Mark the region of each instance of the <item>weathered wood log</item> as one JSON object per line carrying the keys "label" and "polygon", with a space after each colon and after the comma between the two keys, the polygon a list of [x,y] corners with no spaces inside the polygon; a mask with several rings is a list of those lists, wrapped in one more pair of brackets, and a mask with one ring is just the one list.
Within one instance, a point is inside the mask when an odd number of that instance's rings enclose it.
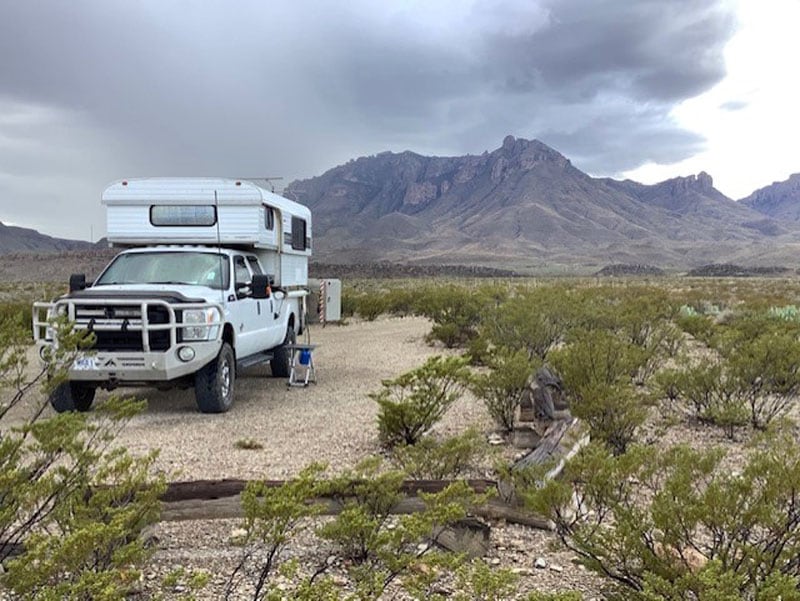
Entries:
{"label": "weathered wood log", "polygon": [[[164,503],[161,514],[160,521],[168,521],[203,520],[243,518],[240,495],[213,499],[189,499]],[[471,508],[470,512],[476,517],[500,520],[529,526],[541,529],[553,529],[551,522],[519,507],[511,505],[497,498],[490,498],[485,504]],[[405,496],[390,511],[394,514],[406,514],[423,511],[426,507],[421,498],[414,496]],[[316,498],[308,501],[318,505],[321,515],[335,515],[342,511],[342,504],[334,499],[326,498]]]}
{"label": "weathered wood log", "polygon": [[555,466],[545,475],[544,479],[555,478],[560,474],[567,460],[573,456],[577,451],[589,442],[588,434],[580,432],[581,421],[574,417],[569,418],[552,422],[544,433],[537,447],[513,464],[512,469],[517,470],[540,465],[545,465],[549,462],[554,462]]}
{"label": "weathered wood log", "polygon": [[[197,499],[219,499],[239,495],[244,489],[248,482],[247,480],[229,479],[216,480],[182,481],[169,483],[166,491],[160,498],[162,502],[169,503],[177,501]],[[416,495],[420,493],[439,493],[456,480],[407,480],[402,483],[400,492],[406,495]],[[496,482],[489,480],[474,479],[465,481],[476,494],[482,494],[496,489]],[[276,488],[285,484],[286,480],[267,480],[263,483],[268,487]]]}

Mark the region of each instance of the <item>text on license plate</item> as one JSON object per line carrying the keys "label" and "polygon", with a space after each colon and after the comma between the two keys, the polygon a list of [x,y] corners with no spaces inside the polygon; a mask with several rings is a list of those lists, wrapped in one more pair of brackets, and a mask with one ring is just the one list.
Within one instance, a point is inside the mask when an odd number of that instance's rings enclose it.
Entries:
{"label": "text on license plate", "polygon": [[85,357],[76,359],[73,364],[73,369],[78,370],[91,370],[96,369],[95,360],[93,357]]}

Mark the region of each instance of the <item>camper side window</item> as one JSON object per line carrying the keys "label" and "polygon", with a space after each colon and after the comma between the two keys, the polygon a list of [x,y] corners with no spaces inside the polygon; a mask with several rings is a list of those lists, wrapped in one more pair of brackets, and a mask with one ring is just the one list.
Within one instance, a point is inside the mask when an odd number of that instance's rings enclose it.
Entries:
{"label": "camper side window", "polygon": [[269,231],[274,230],[274,213],[271,207],[265,207],[265,229]]}
{"label": "camper side window", "polygon": [[292,217],[292,249],[297,250],[306,250],[306,221],[297,217]]}

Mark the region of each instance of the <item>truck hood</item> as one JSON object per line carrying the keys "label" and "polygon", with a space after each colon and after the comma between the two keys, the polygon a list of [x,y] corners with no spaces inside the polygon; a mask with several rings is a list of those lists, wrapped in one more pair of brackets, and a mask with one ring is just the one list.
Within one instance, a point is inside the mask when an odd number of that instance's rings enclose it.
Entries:
{"label": "truck hood", "polygon": [[61,298],[71,298],[75,299],[86,298],[122,298],[126,299],[139,298],[155,298],[171,302],[181,303],[192,302],[213,302],[224,304],[226,292],[202,286],[191,285],[151,284],[143,284],[129,285],[120,284],[116,285],[103,285],[69,293]]}

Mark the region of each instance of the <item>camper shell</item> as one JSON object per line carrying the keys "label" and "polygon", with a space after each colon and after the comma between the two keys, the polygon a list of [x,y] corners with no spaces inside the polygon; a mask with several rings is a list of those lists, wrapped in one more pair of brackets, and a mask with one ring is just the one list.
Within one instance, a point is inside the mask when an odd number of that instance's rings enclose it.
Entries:
{"label": "camper shell", "polygon": [[110,245],[122,250],[93,283],[81,275],[70,276],[70,292],[54,301],[34,303],[33,330],[43,359],[50,355],[44,350],[57,344],[51,319],[64,315],[73,328],[94,332],[94,347],[78,355],[68,371],[68,381],[56,388],[49,399],[57,411],[90,409],[97,388],[111,389],[121,386],[194,387],[199,409],[204,412],[224,412],[232,406],[236,370],[269,361],[273,377],[288,377],[291,347],[304,328],[312,234],[310,211],[304,206],[280,196],[251,180],[212,178],[147,178],[121,180],[110,185],[101,196],[107,212],[107,235]]}
{"label": "camper shell", "polygon": [[280,196],[251,180],[212,178],[145,178],[122,180],[111,184],[101,196],[107,212],[107,239],[112,246],[142,246],[170,244],[219,246],[248,249],[256,253],[266,272],[272,276],[277,286],[288,288],[308,285],[308,262],[312,246],[311,213],[307,207]]}

